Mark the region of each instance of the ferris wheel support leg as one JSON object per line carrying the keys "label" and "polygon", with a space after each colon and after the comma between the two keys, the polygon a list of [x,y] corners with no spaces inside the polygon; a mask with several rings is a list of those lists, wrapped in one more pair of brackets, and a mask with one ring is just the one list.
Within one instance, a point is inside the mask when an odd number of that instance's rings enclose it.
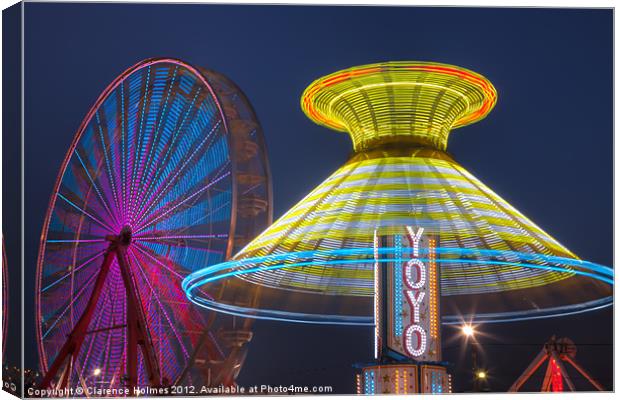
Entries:
{"label": "ferris wheel support leg", "polygon": [[126,288],[127,298],[127,369],[126,373],[128,377],[127,386],[132,389],[137,386],[137,349],[139,344],[142,351],[143,358],[148,376],[149,384],[153,387],[158,387],[162,384],[161,375],[150,334],[147,328],[147,323],[141,300],[132,275],[127,257],[127,247],[123,245],[119,245],[116,250],[119,265],[124,284]]}
{"label": "ferris wheel support leg", "polygon": [[49,388],[52,382],[65,362],[68,362],[61,375],[58,387],[63,389],[67,387],[70,379],[74,364],[78,355],[97,305],[101,293],[108,273],[111,265],[116,255],[115,245],[112,243],[106,252],[100,271],[97,277],[93,291],[84,311],[76,324],[50,367],[47,371],[40,385],[41,388],[45,389]]}
{"label": "ferris wheel support leg", "polygon": [[567,355],[562,358],[567,361],[583,376],[599,391],[605,391],[604,387],[600,384],[583,369],[571,356]]}
{"label": "ferris wheel support leg", "polygon": [[[204,351],[206,351],[208,361],[213,360],[219,360],[219,357],[215,357],[218,353],[209,336],[210,332],[208,329],[205,329],[201,335],[196,346],[191,356],[182,372],[174,383],[175,386],[181,384],[191,369],[194,365],[199,355]],[[210,386],[211,382],[208,383]]]}
{"label": "ferris wheel support leg", "polygon": [[239,348],[233,349],[229,357],[229,359],[231,362],[227,371],[226,376],[223,380],[225,386],[231,386],[235,384],[235,381],[240,372],[240,368],[244,361],[247,355],[247,348],[246,346]]}
{"label": "ferris wheel support leg", "polygon": [[126,315],[127,333],[126,356],[126,365],[127,385],[132,391],[137,385],[137,370],[138,360],[137,349],[138,345],[137,340],[137,328],[135,322],[136,317],[135,314],[135,305],[131,304],[129,291],[130,291],[129,287],[126,288],[127,294],[127,306]]}
{"label": "ferris wheel support leg", "polygon": [[66,364],[64,369],[59,378],[58,388],[62,388],[63,389],[68,387],[69,381],[70,376],[73,369],[74,360],[74,356],[72,354],[68,363]]}

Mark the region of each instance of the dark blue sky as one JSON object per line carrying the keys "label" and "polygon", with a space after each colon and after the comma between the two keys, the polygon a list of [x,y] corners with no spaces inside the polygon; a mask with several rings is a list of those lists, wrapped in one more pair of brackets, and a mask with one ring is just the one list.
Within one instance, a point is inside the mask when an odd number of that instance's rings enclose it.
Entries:
{"label": "dark blue sky", "polygon": [[[454,131],[449,142],[449,151],[467,169],[583,259],[611,266],[613,261],[612,226],[613,102],[613,14],[611,10],[443,8],[159,5],[113,4],[27,4],[25,18],[26,196],[26,275],[34,276],[38,240],[46,207],[60,164],[80,122],[101,91],[123,70],[146,57],[171,56],[224,73],[242,87],[254,106],[265,131],[272,171],[276,217],[284,212],[344,162],[351,150],[349,137],[315,125],[300,112],[299,97],[305,86],[320,76],[349,66],[388,60],[419,60],[445,62],[469,68],[490,78],[500,94],[496,109],[482,122]],[[326,327],[260,322],[239,382],[246,384],[333,384],[338,392],[353,391],[353,363],[370,358],[370,331],[358,328]],[[611,388],[612,342],[611,310],[563,319],[483,328],[497,337],[484,342],[494,390],[504,390],[537,353],[542,343],[553,334],[570,336],[579,346],[578,358],[606,387]],[[25,342],[34,341],[34,329],[27,313]],[[468,386],[463,371],[457,371],[456,388]],[[450,347],[443,353],[457,362],[458,348]],[[36,354],[27,354],[27,362],[36,360]]]}

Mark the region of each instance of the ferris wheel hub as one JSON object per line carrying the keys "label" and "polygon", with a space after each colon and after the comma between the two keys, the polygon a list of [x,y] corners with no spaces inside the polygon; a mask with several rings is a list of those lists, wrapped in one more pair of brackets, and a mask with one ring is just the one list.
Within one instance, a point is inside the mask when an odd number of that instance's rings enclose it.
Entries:
{"label": "ferris wheel hub", "polygon": [[132,237],[132,230],[131,226],[127,225],[125,225],[122,229],[119,235],[119,242],[127,247],[130,243],[131,245]]}
{"label": "ferris wheel hub", "polygon": [[129,246],[132,242],[132,229],[130,225],[125,225],[121,230],[118,235],[108,235],[104,238],[113,245],[118,245]]}

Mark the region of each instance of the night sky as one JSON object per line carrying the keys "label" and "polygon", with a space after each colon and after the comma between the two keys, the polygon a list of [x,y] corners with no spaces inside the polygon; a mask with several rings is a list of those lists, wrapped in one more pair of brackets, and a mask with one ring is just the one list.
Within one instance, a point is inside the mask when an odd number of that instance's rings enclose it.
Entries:
{"label": "night sky", "polygon": [[[124,69],[147,57],[170,56],[219,71],[234,80],[251,100],[265,131],[273,177],[275,218],[281,215],[343,163],[352,150],[349,137],[315,125],[300,111],[299,96],[307,85],[320,76],[354,65],[391,60],[418,60],[444,62],[468,68],[485,75],[499,91],[498,105],[485,120],[452,133],[448,151],[468,170],[581,258],[609,266],[613,265],[612,174],[613,155],[612,94],[612,48],[613,16],[612,10],[443,8],[159,5],[111,4],[27,4],[25,17],[26,251],[26,307],[32,307],[38,242],[46,208],[59,167],[80,122],[101,91]],[[371,359],[371,329],[300,325],[267,321],[255,323],[255,336],[239,384],[280,384],[333,385],[337,393],[354,392],[354,363]],[[607,309],[567,318],[479,327],[491,337],[481,339],[492,390],[506,390],[552,334],[571,337],[578,345],[577,359],[607,388],[612,390],[612,310]],[[456,390],[469,389],[462,341],[450,341],[455,331],[445,327],[444,358],[461,366],[454,369]],[[26,366],[36,366],[34,318],[26,312]],[[582,380],[576,379],[577,388],[590,389]]]}

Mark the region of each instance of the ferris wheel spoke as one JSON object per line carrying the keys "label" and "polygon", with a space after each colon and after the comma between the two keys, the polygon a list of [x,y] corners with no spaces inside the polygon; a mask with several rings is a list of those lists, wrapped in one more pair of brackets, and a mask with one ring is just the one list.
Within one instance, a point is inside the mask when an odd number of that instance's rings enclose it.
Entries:
{"label": "ferris wheel spoke", "polygon": [[126,147],[127,135],[126,128],[127,130],[125,114],[126,113],[125,104],[125,82],[121,82],[119,86],[120,90],[116,90],[117,104],[117,112],[120,116],[121,122],[121,126],[120,142],[121,144],[120,151],[121,189],[122,199],[121,218],[124,222],[127,216],[127,212],[126,208],[127,202],[126,176],[127,172],[127,156]]}
{"label": "ferris wheel spoke", "polygon": [[[87,350],[81,354],[83,354],[82,361],[79,366],[80,368],[80,375],[84,376],[84,370],[88,369],[87,364],[91,357],[91,353],[94,346],[97,340],[97,333],[93,333],[89,341]],[[95,322],[95,328],[101,327],[104,315],[105,315],[110,303],[110,295],[105,296],[93,319]]]}
{"label": "ferris wheel spoke", "polygon": [[59,309],[60,312],[56,314],[57,316],[53,323],[42,336],[44,340],[45,339],[71,307],[76,303],[85,292],[86,288],[92,283],[93,283],[97,275],[98,274],[93,274],[87,281],[64,309]]}
{"label": "ferris wheel spoke", "polygon": [[112,221],[118,224],[118,219],[114,213],[111,210],[108,204],[103,197],[99,187],[94,181],[83,160],[80,155],[78,150],[76,148],[75,154],[77,158],[88,178],[92,186],[95,190],[101,203],[104,207],[110,217]]}
{"label": "ferris wheel spoke", "polygon": [[[212,231],[214,226],[226,231],[228,223],[226,222],[221,226],[208,224],[203,224],[203,221],[209,221],[213,223],[220,221],[224,222],[226,219],[218,214],[228,210],[232,202],[228,199],[214,209],[210,209],[211,203],[214,199],[207,199],[200,202],[205,203],[204,207],[196,203],[192,207],[201,210],[197,213],[202,216],[198,218],[195,217],[196,212],[188,207],[185,211],[175,214],[171,217],[165,220],[165,229],[142,231],[142,234],[134,235],[134,238],[142,238],[146,235],[150,235],[161,232],[161,235],[172,234],[182,237],[184,233],[190,230],[199,232]],[[225,239],[229,238],[227,234]],[[216,240],[218,237],[214,237]]]}
{"label": "ferris wheel spoke", "polygon": [[[110,232],[110,227],[115,226],[114,220],[111,219],[101,204],[97,200],[93,189],[82,187],[83,182],[77,185],[61,185],[56,193],[61,195],[56,197],[55,202],[57,206],[53,215],[53,220],[51,226],[58,234],[59,227],[62,238],[70,238],[66,236],[81,230],[81,236],[90,239],[101,238]],[[85,222],[90,225],[84,225]],[[61,196],[61,200],[57,199]]]}
{"label": "ferris wheel spoke", "polygon": [[101,150],[103,153],[105,161],[107,174],[110,185],[112,192],[115,205],[117,210],[120,209],[120,204],[118,198],[116,180],[114,177],[110,163],[110,161],[107,148],[111,148],[111,145],[106,147],[103,129],[100,119],[99,111],[95,112],[95,117],[99,133],[101,144]]}
{"label": "ferris wheel spoke", "polygon": [[131,249],[129,252],[133,257],[137,266],[138,271],[140,271],[143,278],[156,300],[160,310],[163,314],[169,326],[173,330],[174,335],[181,347],[186,359],[189,358],[189,353],[186,348],[185,344],[181,338],[177,329],[174,324],[173,324],[169,315],[162,303],[157,291],[155,291],[146,273],[143,268],[142,264],[135,253]]}
{"label": "ferris wheel spoke", "polygon": [[138,133],[136,137],[136,144],[134,147],[134,154],[132,166],[130,185],[129,214],[133,213],[135,189],[136,191],[135,184],[137,180],[136,175],[142,161],[143,143],[143,132],[144,116],[145,116],[147,100],[149,92],[149,86],[151,74],[151,67],[149,66],[146,70],[145,78],[146,82],[144,85],[144,91],[141,102],[139,124]]}
{"label": "ferris wheel spoke", "polygon": [[145,175],[143,174],[140,180],[140,187],[143,189],[147,187],[151,182],[150,178],[154,169],[152,165],[156,158],[153,152],[158,146],[160,138],[160,132],[162,128],[162,123],[164,120],[164,116],[167,115],[169,100],[176,82],[178,66],[176,66],[169,81],[165,100],[157,122],[155,132],[147,159],[145,168],[147,181],[145,183]]}
{"label": "ferris wheel spoke", "polygon": [[49,239],[45,241],[47,242],[45,243],[98,243],[105,242],[105,239],[86,239],[66,240],[59,240]]}
{"label": "ferris wheel spoke", "polygon": [[[153,134],[152,130],[156,128],[156,124],[152,123],[156,120],[160,104],[160,85],[156,84],[159,70],[156,68],[152,69],[149,67],[146,74],[146,83],[144,86],[144,95],[141,101],[140,121],[135,149],[136,154],[133,165],[130,188],[129,216],[134,216],[142,193],[141,182],[144,175],[147,172],[146,165],[148,150],[154,146]],[[166,74],[170,73],[166,68]],[[151,78],[153,82],[150,85]]]}
{"label": "ferris wheel spoke", "polygon": [[[185,159],[185,160],[170,179],[163,180],[162,184],[167,183],[160,191],[160,186],[152,191],[151,196],[156,194],[155,198],[153,201],[145,196],[143,204],[151,204],[152,208],[162,196],[168,193],[168,190],[172,185],[177,183],[177,179],[187,166],[194,161],[194,157],[198,154],[207,142],[215,137],[213,134],[220,125],[219,121],[204,138]],[[142,209],[139,209],[137,215],[137,219],[139,222],[143,215]],[[149,208],[145,211],[148,212]]]}
{"label": "ferris wheel spoke", "polygon": [[[155,255],[159,255],[156,252],[154,256],[152,253],[152,249],[146,247],[141,244],[133,248],[139,249],[139,251],[161,267],[175,275],[181,280],[186,276],[175,271],[158,259]],[[196,289],[201,293],[201,295],[209,299],[213,300],[213,297],[209,294],[205,292],[200,288]],[[185,268],[186,271],[189,271],[191,269]],[[203,250],[208,252],[210,250]]]}
{"label": "ferris wheel spoke", "polygon": [[103,255],[107,249],[104,249],[97,253],[92,257],[73,269],[72,271],[66,274],[52,283],[42,288],[41,291],[43,293],[55,286],[67,278],[78,273],[80,271],[87,265],[91,263]]}
{"label": "ferris wheel spoke", "polygon": [[[182,281],[183,276],[178,273],[167,266],[151,254],[150,253],[151,250],[142,248],[134,247],[134,249],[137,249],[144,255],[167,271],[175,275]],[[175,290],[174,294],[178,297],[178,300],[174,300],[175,307],[179,307],[182,305],[189,306],[189,302],[184,297],[183,293],[180,289],[180,285],[172,285],[171,288]],[[199,319],[201,324],[204,322],[197,314],[193,320],[197,322]],[[143,262],[142,265],[150,265],[150,263]],[[198,320],[194,319],[198,317]],[[167,293],[166,291],[162,293]]]}
{"label": "ferris wheel spoke", "polygon": [[172,274],[181,281],[184,279],[184,276],[168,266],[164,263],[151,254],[150,255],[151,250],[145,247],[138,243],[135,243],[134,249],[135,248],[165,270]]}
{"label": "ferris wheel spoke", "polygon": [[222,175],[218,178],[203,187],[184,199],[180,202],[168,209],[160,215],[154,217],[153,219],[149,220],[142,224],[138,225],[136,233],[138,233],[165,217],[178,208],[183,205],[187,203],[206,191],[212,186],[216,184],[216,183],[230,175],[230,171]]}
{"label": "ferris wheel spoke", "polygon": [[221,212],[230,210],[230,200],[214,209],[210,209],[210,199],[206,199],[202,195],[199,200],[177,212],[170,215],[157,223],[158,227],[153,226],[149,229],[141,230],[134,236],[138,238],[145,237],[152,235],[160,235],[181,236],[190,234],[194,232],[212,232],[218,230],[226,231],[228,225],[225,221],[225,217],[220,216]]}
{"label": "ferris wheel spoke", "polygon": [[138,236],[134,237],[134,240],[145,241],[154,241],[167,240],[190,239],[228,239],[228,234],[209,234],[207,235],[177,235],[155,236]]}
{"label": "ferris wheel spoke", "polygon": [[[192,265],[185,265],[178,261],[169,258],[168,252],[161,252],[150,242],[151,246],[141,244],[136,242],[135,248],[157,265],[179,278],[180,282],[185,277],[187,273],[195,270],[203,265],[210,265],[224,259],[224,252],[211,249],[197,249],[189,250],[185,247],[185,251],[188,252],[187,259],[192,260]],[[211,298],[210,294],[205,296]],[[164,247],[169,248],[172,246],[165,246]]]}
{"label": "ferris wheel spoke", "polygon": [[[170,151],[174,148],[177,152],[180,144],[176,142],[178,138],[182,137],[181,133],[191,112],[194,110],[194,106],[201,92],[201,88],[197,88],[196,92],[190,104],[186,106],[187,110],[185,112],[182,120],[175,129],[174,133],[166,152],[161,160],[157,165],[155,177],[152,181],[157,183],[167,169],[162,167],[169,161],[169,155],[171,158],[174,153]],[[151,185],[152,189],[144,196],[142,204],[139,205],[139,210],[143,208],[145,199],[146,201],[152,194],[156,192],[156,188],[155,185]]]}
{"label": "ferris wheel spoke", "polygon": [[[136,195],[132,198],[131,209],[133,214],[139,206],[139,202],[145,189],[144,186],[144,178],[150,174],[150,161],[153,151],[157,147],[159,132],[159,125],[157,116],[159,107],[159,90],[155,87],[151,89],[151,94],[149,97],[149,108],[146,119],[147,123],[144,131],[143,140],[140,145],[139,167],[136,173],[134,186]],[[168,99],[166,98],[165,109]],[[153,127],[151,121],[154,121]],[[161,111],[159,116],[161,119]],[[154,107],[155,111],[152,111]]]}
{"label": "ferris wheel spoke", "polygon": [[[197,210],[207,210],[209,206],[209,195],[213,191],[203,191],[200,195],[185,203],[181,209],[177,210],[165,219],[166,224],[160,224],[158,230],[175,232],[178,229],[182,229],[183,224],[187,225],[188,221],[193,226],[196,216],[201,212]],[[157,217],[158,214],[170,209],[175,206],[178,202],[183,200],[188,193],[193,193],[200,188],[205,183],[201,181],[197,181],[189,185],[182,184],[183,189],[176,189],[160,199],[152,206],[144,214],[135,224],[139,230],[147,220]],[[173,221],[177,221],[176,225]]]}
{"label": "ferris wheel spoke", "polygon": [[114,229],[104,222],[100,220],[81,208],[64,196],[59,192],[57,192],[57,196],[59,197],[70,205],[74,208],[79,211],[84,215],[89,217],[90,219],[98,224],[102,227],[105,228],[111,232],[114,232]]}
{"label": "ferris wheel spoke", "polygon": [[[176,197],[171,199],[163,198],[159,200],[159,203],[153,203],[145,212],[136,224],[139,227],[138,230],[143,226],[142,222],[147,218],[154,217],[154,211],[158,209],[168,209],[180,198],[186,197],[183,193],[186,193],[190,190],[186,189],[181,193],[175,193]],[[215,173],[215,178],[211,179],[209,183],[205,189],[209,189],[226,177],[225,172],[228,168],[226,163],[226,165],[220,167]],[[194,187],[197,186],[204,185],[204,182],[194,182]],[[200,200],[198,200],[193,204],[195,204]]]}
{"label": "ferris wheel spoke", "polygon": [[[209,146],[205,146],[206,143],[213,144],[210,140],[214,138],[216,130],[221,126],[219,120],[204,137],[200,142],[196,143],[202,137],[199,135],[193,137],[192,142],[187,143],[181,148],[182,143],[177,144],[178,149],[173,156],[175,160],[173,169],[161,168],[157,178],[152,181],[155,183],[150,185],[150,189],[143,197],[137,211],[138,219],[142,216],[144,208],[149,204],[156,203],[161,196],[167,194],[169,189],[174,187],[187,172],[186,167],[189,165],[199,166],[203,164],[199,162],[194,162],[195,155],[205,154],[204,147],[208,150]],[[195,149],[189,154],[185,153],[191,148]],[[155,195],[155,200],[152,199]]]}

